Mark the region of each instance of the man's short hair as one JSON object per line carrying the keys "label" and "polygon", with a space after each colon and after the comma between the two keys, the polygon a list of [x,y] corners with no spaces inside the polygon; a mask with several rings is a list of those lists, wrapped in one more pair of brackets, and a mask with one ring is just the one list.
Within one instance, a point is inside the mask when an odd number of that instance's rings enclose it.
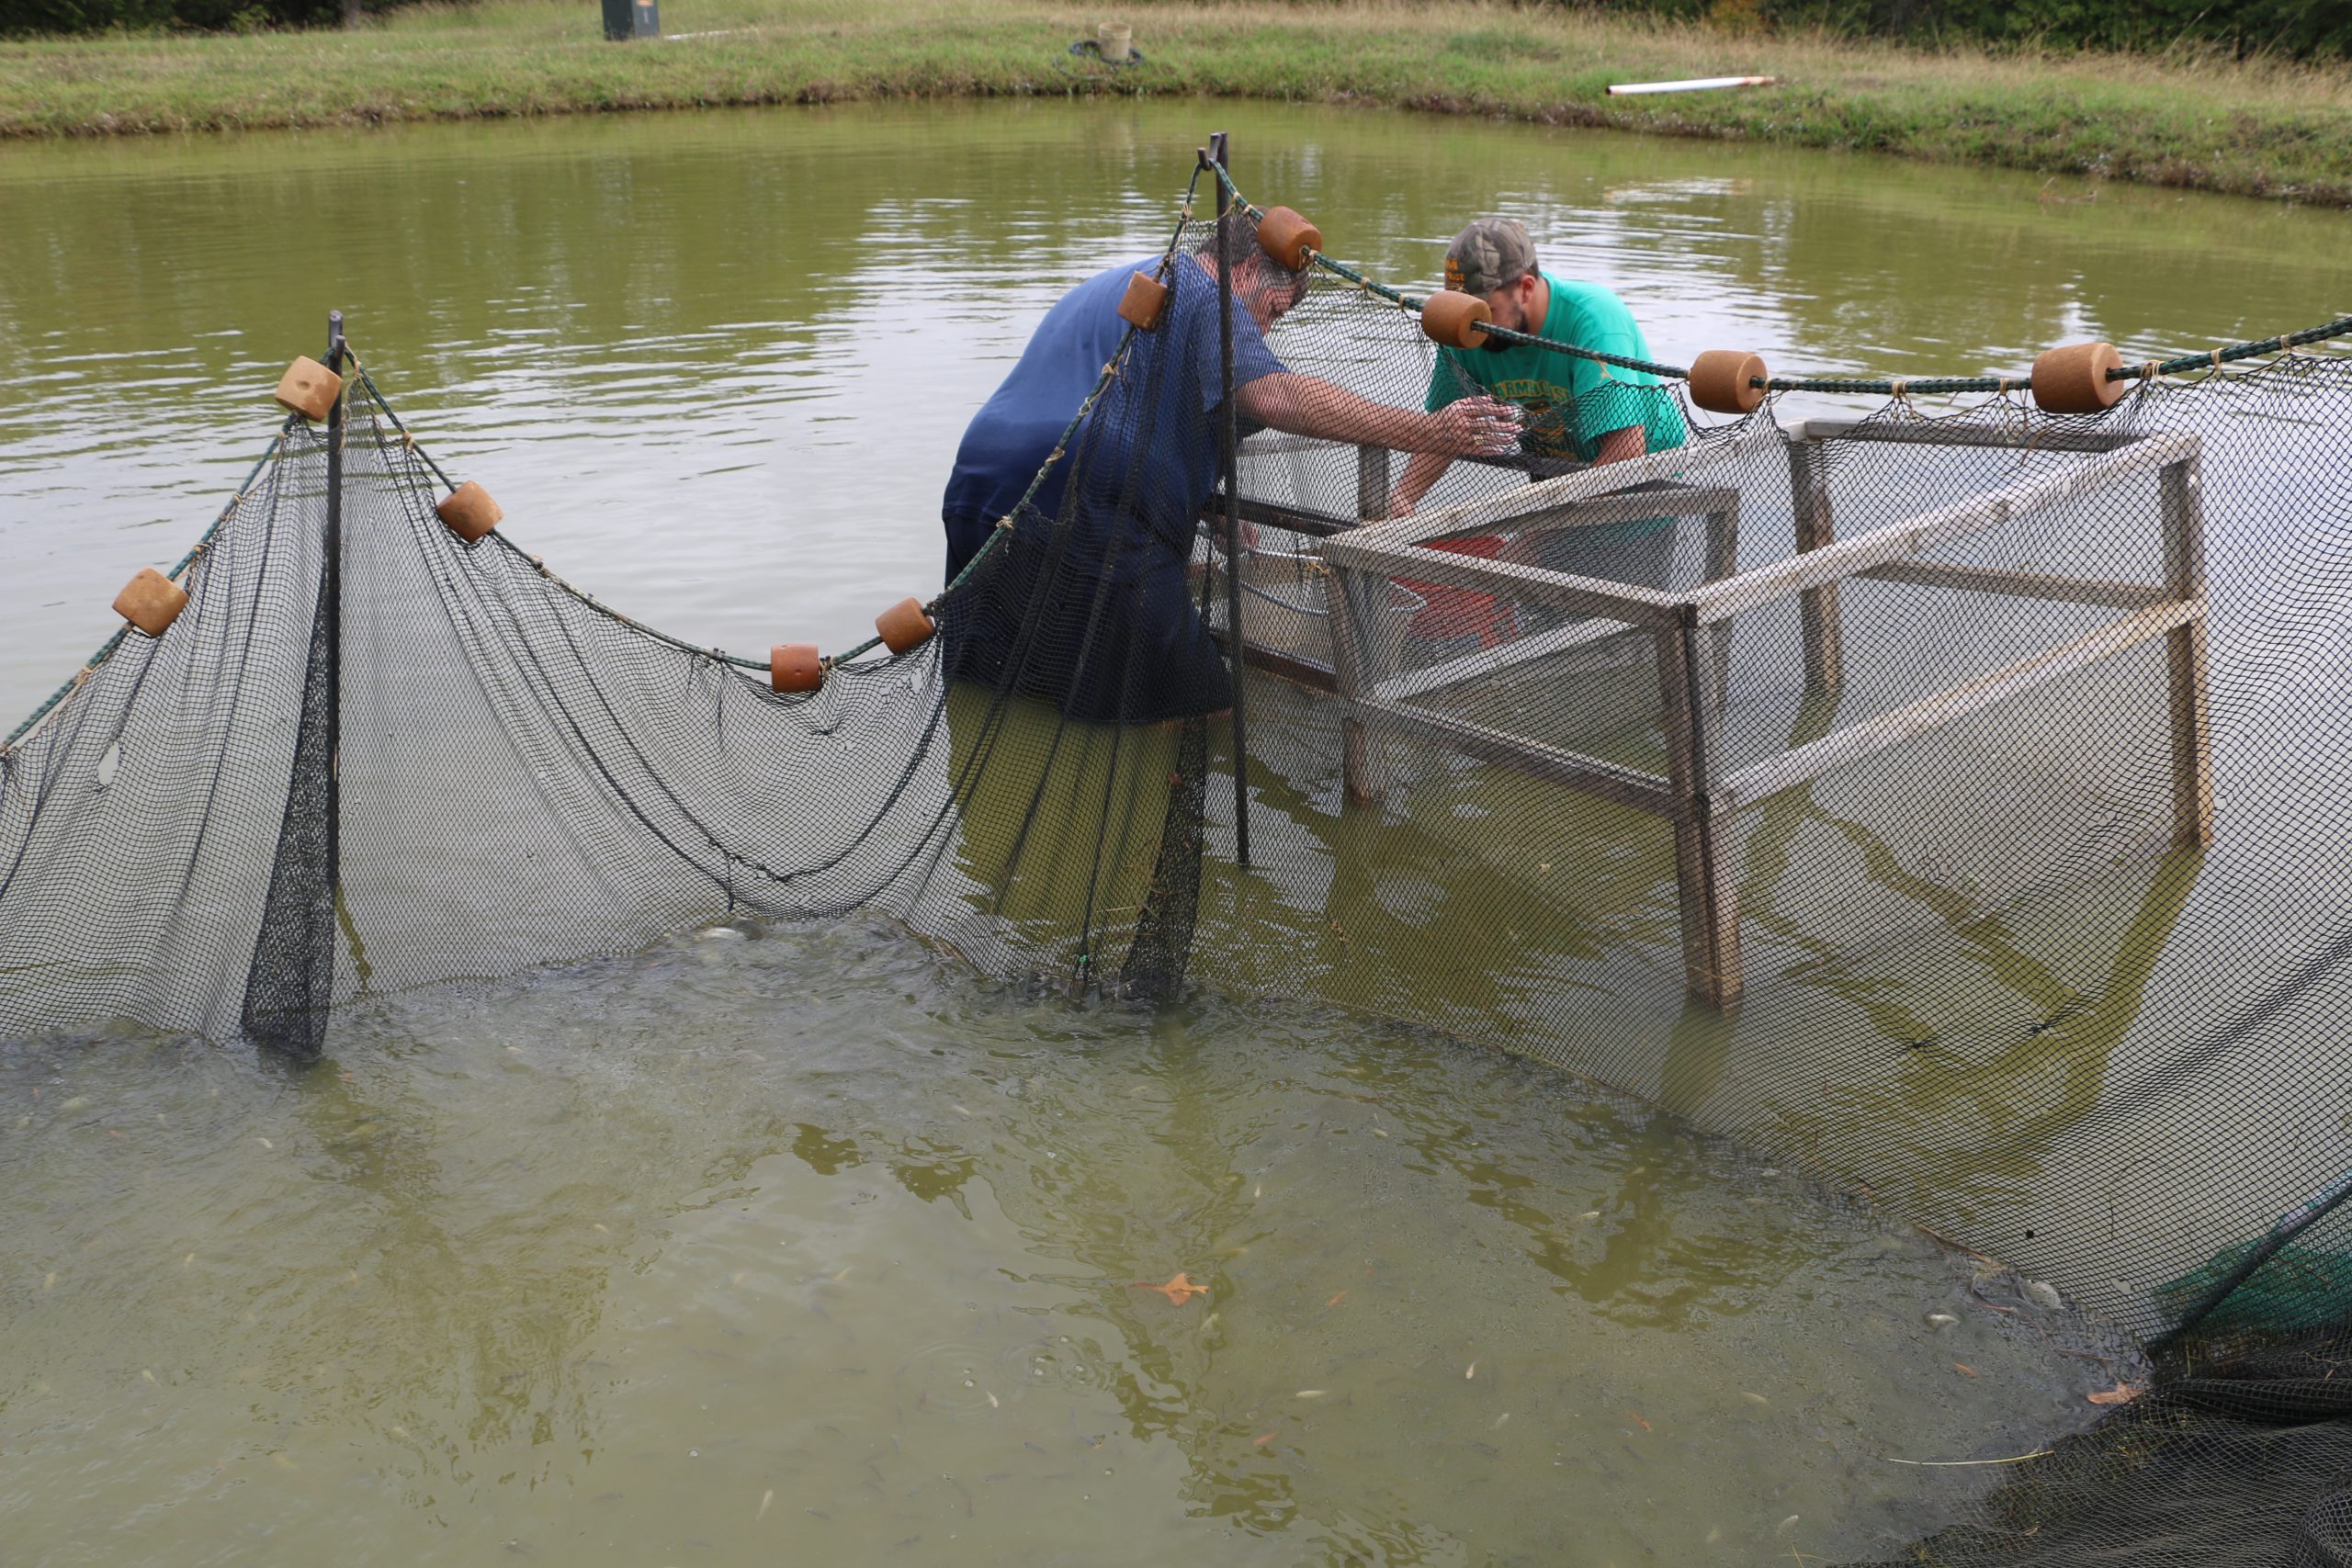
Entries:
{"label": "man's short hair", "polygon": [[1263,283],[1274,288],[1285,310],[1295,307],[1307,293],[1312,282],[1314,269],[1311,265],[1295,272],[1283,265],[1253,243],[1251,248],[1242,258],[1242,266],[1255,265]]}
{"label": "man's short hair", "polygon": [[1531,238],[1522,224],[1509,219],[1485,218],[1468,224],[1450,244],[1445,260],[1445,286],[1450,289],[1483,296],[1499,290],[1537,270],[1537,258]]}

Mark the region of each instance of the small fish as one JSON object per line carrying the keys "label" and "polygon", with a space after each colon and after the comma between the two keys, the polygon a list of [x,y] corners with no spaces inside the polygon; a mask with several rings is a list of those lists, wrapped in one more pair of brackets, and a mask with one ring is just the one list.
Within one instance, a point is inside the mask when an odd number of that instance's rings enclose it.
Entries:
{"label": "small fish", "polygon": [[1760,1406],[1769,1406],[1770,1402],[1767,1397],[1752,1392],[1742,1390],[1740,1393],[1742,1398]]}
{"label": "small fish", "polygon": [[1277,1434],[1271,1431],[1253,1439],[1253,1447],[1262,1449],[1273,1441]]}
{"label": "small fish", "polygon": [[151,1370],[142,1369],[141,1375],[142,1380],[152,1384],[156,1384],[158,1381]]}
{"label": "small fish", "polygon": [[755,1522],[763,1517],[773,1502],[775,1494],[772,1488],[763,1492],[755,1517]]}
{"label": "small fish", "polygon": [[1654,1427],[1638,1413],[1632,1413],[1632,1419],[1646,1432],[1654,1431]]}
{"label": "small fish", "polygon": [[256,1141],[266,1150],[274,1150],[274,1143],[266,1137],[257,1137]]}
{"label": "small fish", "polygon": [[1963,1363],[1954,1362],[1953,1365],[1955,1370],[1973,1379],[1976,1379],[1978,1375],[1973,1369]]}
{"label": "small fish", "polygon": [[1474,1360],[1465,1370],[1464,1376],[1466,1381],[1475,1379],[1477,1365]]}
{"label": "small fish", "polygon": [[1317,1389],[1306,1389],[1295,1392],[1295,1397],[1301,1399],[1317,1399],[1325,1396],[1328,1391]]}
{"label": "small fish", "polygon": [[1776,1528],[1777,1533],[1785,1534],[1791,1530],[1800,1520],[1801,1515],[1792,1514],[1782,1520]]}
{"label": "small fish", "polygon": [[1327,1306],[1335,1306],[1340,1303],[1348,1294],[1348,1291],[1342,1290],[1330,1297],[1327,1303]]}
{"label": "small fish", "polygon": [[1493,1429],[1498,1429],[1511,1418],[1510,1413],[1506,1412],[1499,1416],[1493,1424]]}
{"label": "small fish", "polygon": [[999,1398],[989,1392],[986,1396],[989,1407],[993,1409],[1001,1407]]}

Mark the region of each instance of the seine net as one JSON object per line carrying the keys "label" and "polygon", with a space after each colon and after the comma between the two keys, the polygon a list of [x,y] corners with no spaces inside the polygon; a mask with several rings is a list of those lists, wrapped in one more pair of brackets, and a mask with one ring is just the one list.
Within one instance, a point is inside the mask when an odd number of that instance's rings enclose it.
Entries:
{"label": "seine net", "polygon": [[[660,634],[567,584],[501,533],[468,544],[435,515],[441,478],[361,374],[329,427],[291,420],[180,575],[190,603],[161,637],[120,637],[0,752],[0,1038],[136,1024],[316,1055],[334,1010],[363,996],[571,961],[719,919],[892,918],[984,973],[1079,994],[1157,998],[1189,986],[1313,997],[1544,1057],[2031,1272],[2165,1354],[2158,1387],[1990,1492],[1970,1524],[1917,1544],[1916,1562],[2345,1562],[2352,1447],[2333,1369],[2352,1310],[2352,1137],[2336,1026],[2352,987],[2352,897],[2341,832],[2351,771],[2351,360],[2309,352],[2193,378],[2148,378],[2104,416],[2052,417],[2007,394],[1933,415],[1899,391],[1869,418],[1784,423],[1773,407],[1712,423],[1673,385],[1624,369],[1541,404],[1516,451],[1456,459],[1402,510],[1451,364],[1389,299],[1326,276],[1313,291],[1261,262],[1246,209],[1227,266],[1245,371],[1261,317],[1287,400],[1243,400],[1233,542],[1215,488],[1225,371],[1216,225],[1188,220],[1146,271],[1169,290],[1153,331],[1100,321],[1105,372],[1039,479],[930,611],[937,634],[904,653],[842,657],[813,692],[777,691],[768,666]],[[1590,435],[1632,407],[1653,451],[1593,466]]]}

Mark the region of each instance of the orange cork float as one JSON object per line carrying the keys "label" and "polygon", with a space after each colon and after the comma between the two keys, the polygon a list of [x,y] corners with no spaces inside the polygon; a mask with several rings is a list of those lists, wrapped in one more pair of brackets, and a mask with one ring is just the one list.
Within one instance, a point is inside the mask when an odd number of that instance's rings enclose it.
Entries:
{"label": "orange cork float", "polygon": [[273,396],[282,407],[315,423],[328,418],[345,386],[343,378],[319,362],[305,356],[295,359],[282,377]]}
{"label": "orange cork float", "polygon": [[1746,415],[1763,403],[1767,389],[1755,384],[1769,378],[1763,360],[1756,355],[1737,351],[1712,350],[1702,353],[1691,366],[1689,378],[1690,396],[1697,406],[1713,412]]}
{"label": "orange cork float", "polygon": [[1264,254],[1287,269],[1295,273],[1307,266],[1311,253],[1322,249],[1323,238],[1318,228],[1295,210],[1282,206],[1266,210],[1259,223],[1258,241]]}
{"label": "orange cork float", "polygon": [[890,607],[875,620],[876,631],[893,655],[902,654],[921,645],[933,635],[934,626],[919,600],[910,597]]}
{"label": "orange cork float", "polygon": [[1167,286],[1148,274],[1138,272],[1132,275],[1118,308],[1119,316],[1144,332],[1152,332],[1157,328],[1169,291]]}
{"label": "orange cork float", "polygon": [[2044,412],[2057,413],[2096,413],[2114,405],[2132,383],[2127,380],[2109,380],[2108,372],[2123,367],[2119,352],[2109,344],[2102,342],[2069,345],[2047,351],[2035,360],[2030,383],[2034,401]]}
{"label": "orange cork float", "polygon": [[824,671],[817,645],[811,644],[774,645],[771,650],[771,671],[772,688],[778,693],[804,693],[817,691],[822,685]]}
{"label": "orange cork float", "polygon": [[487,491],[475,481],[469,480],[460,485],[435,505],[436,515],[458,536],[469,543],[476,542],[492,530],[503,518],[503,510]]}
{"label": "orange cork float", "polygon": [[112,606],[115,612],[149,637],[160,637],[188,604],[189,594],[163,573],[148,567],[135,575],[116,598]]}
{"label": "orange cork float", "polygon": [[1486,334],[1474,329],[1491,321],[1492,312],[1484,299],[1457,290],[1443,290],[1431,293],[1423,303],[1421,313],[1422,331],[1434,342],[1442,345],[1464,350],[1479,346]]}

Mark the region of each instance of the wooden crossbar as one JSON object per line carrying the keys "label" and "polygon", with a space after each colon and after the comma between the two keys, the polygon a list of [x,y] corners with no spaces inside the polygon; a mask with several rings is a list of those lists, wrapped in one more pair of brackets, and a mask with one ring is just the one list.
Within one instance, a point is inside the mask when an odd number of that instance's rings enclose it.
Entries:
{"label": "wooden crossbar", "polygon": [[1908,560],[1871,569],[1856,575],[1871,580],[1997,595],[2123,609],[2141,609],[2170,600],[2174,595],[2163,586],[2078,577]]}
{"label": "wooden crossbar", "polygon": [[1582,791],[1652,815],[1672,818],[1678,808],[1666,777],[1549,745],[1451,716],[1379,701],[1359,700],[1350,706],[1365,722],[1442,742],[1473,757]]}
{"label": "wooden crossbar", "polygon": [[1588,619],[1524,637],[1383,681],[1365,694],[1376,702],[1401,702],[1501,672],[1512,667],[1624,634],[1628,628],[1621,622]]}
{"label": "wooden crossbar", "polygon": [[2199,444],[2192,434],[2152,435],[2096,457],[2078,468],[2007,486],[1924,514],[1815,549],[1785,561],[1750,570],[1702,589],[1693,596],[1701,623],[1710,623],[1919,555],[1929,549],[1995,528],[2038,511],[2195,457]]}
{"label": "wooden crossbar", "polygon": [[2161,604],[2107,625],[2067,642],[1932,696],[1832,733],[1744,769],[1722,782],[1707,804],[1713,815],[1735,810],[1813,781],[1834,769],[1887,749],[1917,735],[2024,694],[2054,679],[2204,618],[2202,599]]}

